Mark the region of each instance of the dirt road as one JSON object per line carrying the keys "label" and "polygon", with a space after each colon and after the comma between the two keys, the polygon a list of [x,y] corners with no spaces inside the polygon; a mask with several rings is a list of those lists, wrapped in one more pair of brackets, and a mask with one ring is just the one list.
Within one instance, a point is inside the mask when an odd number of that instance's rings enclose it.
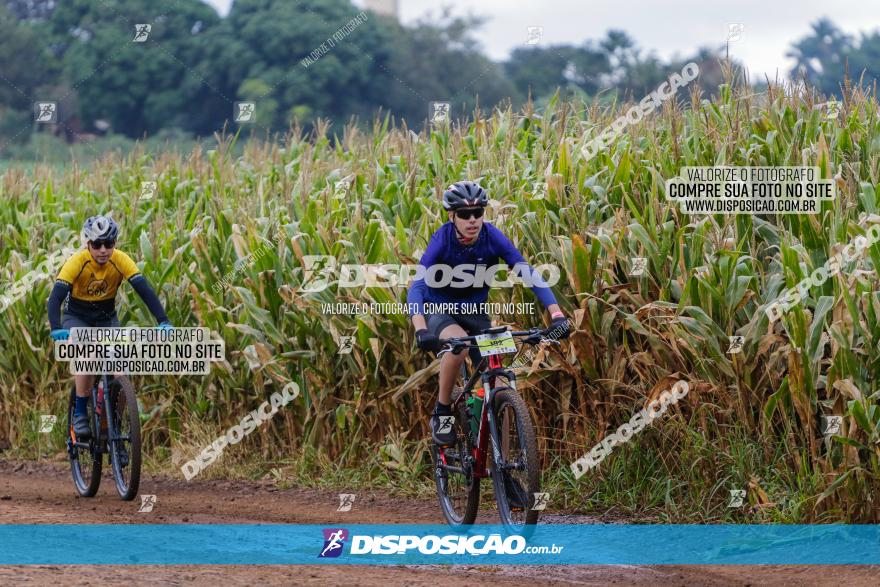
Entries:
{"label": "dirt road", "polygon": [[[364,567],[340,566],[149,566],[0,566],[0,585],[132,585],[371,585],[443,586],[564,584],[573,585],[836,585],[877,585],[880,580],[880,568],[865,566],[804,567],[800,566],[757,567],[733,566],[425,566]],[[194,480],[189,482],[163,477],[144,476],[139,492],[158,496],[152,513],[138,513],[139,502],[121,502],[116,495],[111,477],[106,476],[97,497],[88,500],[75,496],[68,468],[60,463],[0,462],[0,523],[72,524],[77,523],[137,524],[142,523],[286,523],[317,524],[400,523],[444,523],[435,501],[393,497],[378,493],[357,492],[356,504],[350,512],[337,513],[339,491],[303,489],[278,490],[271,482],[251,482]],[[556,514],[544,516],[545,521],[591,523],[602,521],[596,518]],[[487,512],[479,521],[493,523]]]}

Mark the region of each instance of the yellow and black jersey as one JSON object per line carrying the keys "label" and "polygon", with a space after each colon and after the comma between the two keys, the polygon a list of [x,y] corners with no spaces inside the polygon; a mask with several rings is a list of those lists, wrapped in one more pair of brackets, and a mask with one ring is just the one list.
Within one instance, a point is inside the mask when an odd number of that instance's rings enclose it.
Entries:
{"label": "yellow and black jersey", "polygon": [[114,299],[118,289],[123,282],[138,274],[139,270],[133,260],[126,254],[118,249],[114,250],[107,263],[102,266],[95,261],[88,250],[83,249],[71,257],[63,266],[56,279],[69,283],[72,287],[71,296],[77,300],[93,302]]}
{"label": "yellow and black jersey", "polygon": [[134,261],[126,254],[118,249],[113,251],[107,263],[99,265],[86,248],[75,254],[65,262],[56,279],[70,285],[71,291],[65,309],[70,312],[88,315],[110,313],[114,311],[116,293],[123,282],[141,273]]}
{"label": "yellow and black jersey", "polygon": [[[115,297],[122,283],[128,281],[134,290],[142,299],[159,324],[170,323],[158,296],[130,257],[119,250],[114,250],[105,264],[99,265],[85,248],[67,260],[58,275],[47,303],[50,326],[52,330],[85,325],[96,326],[119,325],[115,307]],[[62,304],[64,304],[64,322],[62,322]]]}

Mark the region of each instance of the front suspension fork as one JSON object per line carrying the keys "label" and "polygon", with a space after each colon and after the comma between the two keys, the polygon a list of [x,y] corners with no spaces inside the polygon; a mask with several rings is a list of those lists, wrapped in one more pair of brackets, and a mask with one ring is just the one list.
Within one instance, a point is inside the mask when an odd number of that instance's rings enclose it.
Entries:
{"label": "front suspension fork", "polygon": [[496,376],[501,375],[510,382],[511,386],[515,389],[515,376],[512,371],[503,369],[500,358],[496,356],[489,357],[490,369],[482,374],[482,381],[487,394],[483,408],[486,413],[489,435],[489,439],[484,438],[483,433],[485,429],[482,425],[480,431],[479,445],[481,450],[485,455],[489,444],[488,440],[491,440],[491,447],[495,469],[504,470],[510,468],[505,461],[498,445],[500,441],[498,426],[494,410],[494,405],[496,389],[495,384]]}

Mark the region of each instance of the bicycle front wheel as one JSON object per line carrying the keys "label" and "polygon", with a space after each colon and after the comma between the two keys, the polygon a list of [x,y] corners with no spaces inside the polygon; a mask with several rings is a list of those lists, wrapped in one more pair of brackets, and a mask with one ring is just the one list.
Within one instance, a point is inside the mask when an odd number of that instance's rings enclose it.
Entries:
{"label": "bicycle front wheel", "polygon": [[526,404],[516,390],[509,388],[501,388],[494,393],[494,412],[498,435],[492,441],[497,442],[499,451],[502,457],[501,462],[493,462],[492,475],[495,498],[502,524],[514,533],[529,534],[533,531],[540,512],[535,509],[535,494],[540,491],[540,471],[534,427]]}
{"label": "bicycle front wheel", "polygon": [[133,385],[128,378],[119,376],[110,383],[110,392],[107,396],[107,413],[113,415],[113,435],[109,443],[109,450],[117,491],[122,499],[128,501],[133,500],[138,491],[141,471],[141,432],[139,410]]}

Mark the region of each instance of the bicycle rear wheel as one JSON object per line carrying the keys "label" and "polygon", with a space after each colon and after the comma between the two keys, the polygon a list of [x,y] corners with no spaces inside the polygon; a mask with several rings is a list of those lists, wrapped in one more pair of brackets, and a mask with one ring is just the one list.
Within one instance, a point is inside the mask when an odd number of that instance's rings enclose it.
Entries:
{"label": "bicycle rear wheel", "polygon": [[534,428],[527,406],[519,394],[513,389],[504,387],[496,390],[494,397],[495,409],[494,413],[498,434],[498,447],[502,457],[502,463],[493,462],[492,475],[495,497],[502,524],[514,533],[529,535],[533,531],[539,515],[538,510],[533,509],[536,492],[540,492],[540,472]]}
{"label": "bicycle rear wheel", "polygon": [[[74,412],[76,394],[75,387],[71,390],[69,398],[67,436],[67,445],[72,475],[78,494],[83,497],[93,497],[98,490],[101,480],[102,462],[103,458],[100,452],[95,459],[96,452],[94,448],[96,443],[94,430],[88,443],[77,443],[73,428]],[[89,422],[93,424],[95,417],[93,403],[89,401],[88,412]]]}
{"label": "bicycle rear wheel", "polygon": [[472,441],[468,430],[469,426],[466,402],[453,398],[453,406],[456,406],[454,426],[457,439],[453,446],[439,447],[432,443],[432,453],[434,464],[434,474],[441,510],[448,524],[454,528],[473,524],[478,514],[480,489],[480,480],[473,475]]}
{"label": "bicycle rear wheel", "polygon": [[120,376],[111,381],[107,404],[107,412],[113,415],[113,437],[109,440],[108,449],[118,493],[123,500],[131,501],[138,493],[141,469],[141,435],[139,411],[133,384],[127,377]]}

